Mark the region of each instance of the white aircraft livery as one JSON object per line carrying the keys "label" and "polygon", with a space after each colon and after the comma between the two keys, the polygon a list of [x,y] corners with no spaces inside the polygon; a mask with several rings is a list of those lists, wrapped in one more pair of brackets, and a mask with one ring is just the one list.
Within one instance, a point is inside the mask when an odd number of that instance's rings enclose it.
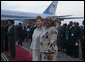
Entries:
{"label": "white aircraft livery", "polygon": [[34,19],[38,16],[42,16],[40,17],[45,18],[48,16],[55,16],[56,9],[57,7],[58,1],[53,1],[43,13],[43,14],[34,13],[24,12],[13,11],[9,11],[1,10],[1,20],[14,19]]}
{"label": "white aircraft livery", "polygon": [[72,16],[70,15],[56,16],[55,13],[57,8],[58,2],[59,1],[53,1],[43,13],[44,14],[33,13],[25,12],[11,11],[1,10],[1,18],[2,22],[4,20],[10,19],[14,20],[18,20],[31,19],[36,19],[37,16],[41,16],[42,18],[46,18],[47,16],[51,16],[56,18],[67,19],[71,19],[84,18],[82,17],[73,17],[65,18],[68,16]]}

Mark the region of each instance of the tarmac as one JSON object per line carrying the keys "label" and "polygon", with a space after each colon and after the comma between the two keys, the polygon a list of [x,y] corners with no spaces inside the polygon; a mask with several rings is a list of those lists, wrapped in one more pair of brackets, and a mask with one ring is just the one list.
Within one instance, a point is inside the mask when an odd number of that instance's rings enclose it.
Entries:
{"label": "tarmac", "polygon": [[[57,57],[56,56],[57,61],[85,61],[79,58],[74,58],[69,56],[63,52],[59,51]],[[23,46],[19,46],[27,50],[28,52],[30,49],[31,42],[27,41],[29,42],[23,42]],[[19,42],[16,42],[16,46],[18,43]],[[3,61],[3,59],[0,60]]]}
{"label": "tarmac", "polygon": [[[57,58],[56,56],[58,62],[59,61],[85,61],[79,58],[73,58],[67,55],[63,52],[59,51],[58,54]],[[23,42],[23,47],[24,47],[28,50],[29,50],[31,43],[32,42],[27,41],[29,42]]]}

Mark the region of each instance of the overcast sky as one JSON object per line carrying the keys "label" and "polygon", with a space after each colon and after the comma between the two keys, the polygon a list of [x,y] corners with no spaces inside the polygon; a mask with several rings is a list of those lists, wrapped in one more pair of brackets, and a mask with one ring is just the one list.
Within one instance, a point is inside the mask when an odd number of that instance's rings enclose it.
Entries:
{"label": "overcast sky", "polygon": [[[1,8],[2,10],[6,10],[19,11],[26,12],[39,13],[43,13],[45,9],[49,6],[52,1],[1,1]],[[56,12],[56,15],[69,15],[80,16],[84,16],[84,1],[60,1],[59,0],[58,5]]]}

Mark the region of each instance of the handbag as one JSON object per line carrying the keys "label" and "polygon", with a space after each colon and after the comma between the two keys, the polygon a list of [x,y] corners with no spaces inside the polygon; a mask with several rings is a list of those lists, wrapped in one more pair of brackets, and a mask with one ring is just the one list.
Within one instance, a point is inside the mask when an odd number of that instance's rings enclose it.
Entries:
{"label": "handbag", "polygon": [[46,53],[47,59],[52,60],[55,52],[57,51],[54,49],[55,45],[56,44],[52,43],[48,46],[47,50],[44,51],[45,55]]}

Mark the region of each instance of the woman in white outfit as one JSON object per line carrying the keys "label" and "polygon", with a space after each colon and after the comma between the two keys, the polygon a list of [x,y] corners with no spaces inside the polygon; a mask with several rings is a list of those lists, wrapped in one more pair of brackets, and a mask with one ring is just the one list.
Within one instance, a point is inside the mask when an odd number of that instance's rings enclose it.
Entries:
{"label": "woman in white outfit", "polygon": [[40,61],[41,60],[40,53],[40,39],[45,31],[45,28],[43,26],[43,22],[41,17],[39,15],[36,19],[36,23],[37,27],[34,31],[32,38],[32,41],[30,49],[31,50],[30,53],[32,52],[32,60],[35,61]]}

